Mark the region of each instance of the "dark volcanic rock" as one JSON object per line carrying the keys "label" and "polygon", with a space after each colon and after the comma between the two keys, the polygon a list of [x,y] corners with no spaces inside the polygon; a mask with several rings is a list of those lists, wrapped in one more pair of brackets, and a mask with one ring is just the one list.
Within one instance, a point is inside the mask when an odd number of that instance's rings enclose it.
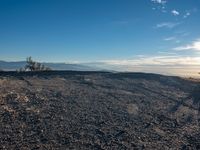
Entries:
{"label": "dark volcanic rock", "polygon": [[27,73],[5,72],[0,74],[0,149],[25,149],[88,149],[94,149],[98,150],[109,149],[179,149],[185,150],[190,149],[200,149],[200,131],[199,127],[200,113],[200,105],[199,101],[200,85],[194,82],[175,77],[164,76],[152,74],[132,73],[85,72],[74,72],[43,72]]}

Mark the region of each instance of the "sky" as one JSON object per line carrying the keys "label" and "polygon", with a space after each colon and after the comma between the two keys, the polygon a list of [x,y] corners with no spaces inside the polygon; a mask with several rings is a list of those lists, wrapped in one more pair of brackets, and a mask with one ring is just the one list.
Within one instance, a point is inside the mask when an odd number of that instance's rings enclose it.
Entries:
{"label": "sky", "polygon": [[11,61],[17,61],[24,60],[28,55],[39,61],[47,62],[84,63],[90,63],[94,62],[102,67],[107,67],[124,71],[136,71],[153,72],[177,74],[183,73],[197,74],[196,70],[200,69],[200,0],[0,0],[0,60]]}

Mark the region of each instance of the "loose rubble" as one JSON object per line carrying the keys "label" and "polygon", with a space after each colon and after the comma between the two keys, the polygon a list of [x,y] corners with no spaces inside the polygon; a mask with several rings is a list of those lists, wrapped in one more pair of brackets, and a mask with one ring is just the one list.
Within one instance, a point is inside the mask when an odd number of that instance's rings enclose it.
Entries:
{"label": "loose rubble", "polygon": [[0,149],[8,150],[17,149],[23,150],[34,149],[96,149],[100,150],[115,149],[179,149],[183,150],[196,149],[200,149],[200,99],[199,82],[195,82],[175,77],[171,77],[152,74],[132,73],[85,72],[57,72],[41,73],[39,72],[33,75],[26,73],[21,74],[11,73],[0,74]]}

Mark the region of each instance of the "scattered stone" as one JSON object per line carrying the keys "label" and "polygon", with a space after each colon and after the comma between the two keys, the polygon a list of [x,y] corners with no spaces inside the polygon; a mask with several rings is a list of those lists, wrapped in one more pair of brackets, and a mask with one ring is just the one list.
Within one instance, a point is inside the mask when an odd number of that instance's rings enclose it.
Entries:
{"label": "scattered stone", "polygon": [[8,150],[11,149],[20,149],[24,150],[33,149],[92,149],[100,150],[113,149],[136,149],[140,150],[147,149],[179,149],[183,150],[196,149],[200,149],[200,140],[199,119],[200,109],[198,103],[198,90],[199,82],[190,81],[175,77],[169,77],[150,74],[128,73],[109,73],[69,72],[51,72],[44,74],[38,72],[35,76],[26,76],[26,72],[22,75],[14,75],[7,73],[6,77],[0,74],[0,149]]}

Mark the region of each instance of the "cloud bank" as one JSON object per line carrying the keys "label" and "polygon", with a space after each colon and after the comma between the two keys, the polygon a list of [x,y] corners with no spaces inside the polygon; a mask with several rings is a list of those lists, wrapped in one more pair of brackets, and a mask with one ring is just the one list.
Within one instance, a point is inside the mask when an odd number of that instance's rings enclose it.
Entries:
{"label": "cloud bank", "polygon": [[169,75],[188,76],[199,77],[198,71],[199,73],[200,71],[200,56],[181,56],[174,54],[168,55],[146,56],[138,56],[131,59],[111,60],[107,60],[101,61],[101,63],[99,67],[106,68],[113,70],[122,71],[141,72],[157,73],[162,74]]}

